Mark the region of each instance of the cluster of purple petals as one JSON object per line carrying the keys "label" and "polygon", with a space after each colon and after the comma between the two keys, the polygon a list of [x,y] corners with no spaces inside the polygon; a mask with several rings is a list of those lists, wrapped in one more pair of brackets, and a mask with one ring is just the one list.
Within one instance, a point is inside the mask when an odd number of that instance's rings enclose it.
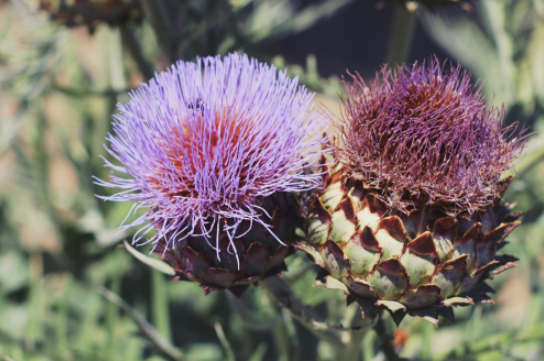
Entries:
{"label": "cluster of purple petals", "polygon": [[[110,182],[98,180],[99,185],[120,189],[120,193],[102,198],[112,201],[135,201],[131,213],[143,208],[147,212],[132,223],[122,225],[121,230],[135,226],[142,226],[132,241],[138,244],[145,236],[151,243],[164,237],[169,241],[192,235],[202,235],[213,240],[216,236],[209,233],[219,221],[230,238],[237,237],[236,228],[244,219],[267,226],[266,219],[270,216],[260,206],[260,200],[277,192],[297,192],[312,189],[320,185],[320,176],[303,171],[320,156],[323,122],[313,109],[313,94],[274,67],[260,63],[243,55],[231,54],[224,57],[199,58],[196,62],[179,62],[130,94],[130,102],[118,105],[119,113],[114,116],[113,131],[108,137],[109,145],[105,148],[120,164],[105,160],[107,167],[112,169]],[[152,237],[148,232],[157,231]]]}
{"label": "cluster of purple petals", "polygon": [[397,67],[393,70],[385,67],[378,73],[374,81],[367,83],[358,75],[353,77],[354,81],[348,88],[348,95],[345,101],[344,120],[341,125],[343,145],[339,150],[341,160],[349,165],[354,173],[363,178],[369,186],[381,189],[392,207],[403,209],[415,200],[439,206],[451,213],[472,212],[490,206],[497,193],[497,183],[502,173],[511,167],[523,148],[526,138],[523,134],[515,136],[516,125],[506,127],[502,125],[503,109],[488,108],[478,86],[471,83],[470,76],[459,67],[451,65],[447,70],[435,58],[426,63]]}

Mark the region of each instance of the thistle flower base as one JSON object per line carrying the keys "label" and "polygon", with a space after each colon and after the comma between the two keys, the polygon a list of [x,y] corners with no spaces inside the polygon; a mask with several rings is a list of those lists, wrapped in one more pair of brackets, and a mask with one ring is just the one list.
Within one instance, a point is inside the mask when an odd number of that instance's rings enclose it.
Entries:
{"label": "thistle flower base", "polygon": [[[269,276],[279,275],[286,268],[284,260],[292,251],[291,245],[295,236],[296,216],[294,212],[293,196],[286,193],[278,193],[262,200],[262,207],[273,217],[268,221],[271,228],[267,230],[264,226],[256,222],[244,221],[238,226],[238,234],[246,234],[239,238],[234,237],[231,242],[226,232],[218,232],[217,247],[213,247],[214,239],[205,240],[202,236],[189,236],[179,241],[172,241],[168,246],[163,239],[158,244],[154,251],[166,262],[173,267],[176,273],[175,280],[186,280],[200,283],[206,293],[220,289],[227,289],[238,297],[252,284]],[[271,233],[286,242],[283,246]],[[236,247],[237,255],[233,250],[232,246]],[[215,235],[216,229],[209,233]]]}
{"label": "thistle flower base", "polygon": [[[472,215],[449,216],[436,207],[418,206],[417,201],[411,200],[412,205],[402,210],[388,208],[378,191],[364,187],[363,183],[347,176],[339,165],[325,177],[326,186],[323,191],[311,200],[307,223],[308,240],[295,246],[308,254],[323,270],[317,281],[325,283],[327,287],[344,289],[348,295],[348,302],[358,301],[365,316],[381,309],[388,309],[397,323],[408,313],[413,316],[422,317],[436,324],[439,315],[453,320],[452,306],[492,302],[487,294],[493,291],[484,281],[514,266],[515,257],[503,255],[498,257],[495,253],[506,244],[505,237],[520,224],[520,214],[510,214],[513,205],[500,205],[500,196],[494,200],[493,206]],[[499,184],[501,197],[510,182],[510,178]]]}

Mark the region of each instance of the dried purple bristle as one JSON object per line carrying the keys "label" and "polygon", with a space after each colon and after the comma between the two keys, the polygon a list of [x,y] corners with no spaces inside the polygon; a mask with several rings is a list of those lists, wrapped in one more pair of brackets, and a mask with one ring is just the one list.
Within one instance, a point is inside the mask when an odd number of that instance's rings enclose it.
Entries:
{"label": "dried purple bristle", "polygon": [[108,136],[108,152],[123,165],[118,166],[107,160],[105,166],[112,169],[111,182],[98,180],[99,185],[121,189],[120,193],[102,198],[113,201],[135,201],[132,211],[142,208],[148,209],[145,214],[132,223],[122,225],[121,230],[131,227],[144,225],[134,237],[134,244],[155,228],[158,232],[145,243],[165,238],[169,242],[202,232],[213,248],[216,235],[210,233],[217,221],[232,241],[241,221],[246,220],[271,228],[264,220],[271,217],[260,205],[260,200],[276,192],[296,192],[312,189],[320,185],[320,176],[305,173],[304,169],[320,155],[322,124],[312,105],[313,94],[274,67],[260,63],[243,55],[231,54],[224,57],[208,57],[192,62],[179,62],[130,94],[130,102],[118,105],[120,113],[114,116],[113,133]]}
{"label": "dried purple bristle", "polygon": [[448,72],[435,58],[427,63],[396,67],[393,71],[385,67],[378,73],[374,81],[368,84],[358,75],[353,76],[354,82],[350,85],[346,84],[348,91],[341,127],[341,135],[344,144],[338,150],[340,160],[349,166],[353,175],[363,179],[368,186],[381,189],[384,197],[393,208],[404,209],[411,204],[424,204],[438,206],[450,214],[471,213],[491,205],[498,193],[497,186],[501,173],[510,168],[524,147],[526,135],[514,136],[517,124],[503,128],[504,109],[488,108],[479,88],[470,82],[470,75],[459,67],[451,65]]}

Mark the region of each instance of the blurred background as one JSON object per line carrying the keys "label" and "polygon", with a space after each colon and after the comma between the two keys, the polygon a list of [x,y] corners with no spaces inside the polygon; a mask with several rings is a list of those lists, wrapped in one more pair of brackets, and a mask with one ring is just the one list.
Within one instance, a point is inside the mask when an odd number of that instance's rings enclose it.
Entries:
{"label": "blurred background", "polygon": [[[116,103],[127,101],[127,92],[177,60],[241,51],[286,70],[317,94],[316,101],[337,113],[343,90],[341,79],[348,69],[370,79],[382,64],[422,61],[434,55],[461,65],[479,79],[490,104],[506,106],[506,123],[517,121],[534,133],[515,169],[517,176],[505,199],[517,203],[516,210],[526,212],[522,224],[509,238],[508,252],[520,258],[519,266],[493,280],[496,304],[457,309],[457,323],[441,320],[439,329],[420,319],[406,319],[394,333],[393,344],[404,357],[414,360],[544,360],[544,0],[417,1],[333,0],[0,0],[0,361],[76,360],[80,361],[283,360],[342,360],[335,348],[296,321],[258,289],[251,289],[238,302],[222,291],[206,295],[195,283],[175,282],[132,257],[121,244],[132,235],[116,233],[131,204],[104,203],[94,196],[109,192],[94,185],[92,175],[108,179],[101,157],[106,155],[103,144]],[[297,295],[333,325],[344,325],[357,310],[347,306],[341,292],[311,286],[318,270],[299,254],[290,258],[285,278]],[[383,360],[374,331],[358,331],[362,353],[359,360]]]}

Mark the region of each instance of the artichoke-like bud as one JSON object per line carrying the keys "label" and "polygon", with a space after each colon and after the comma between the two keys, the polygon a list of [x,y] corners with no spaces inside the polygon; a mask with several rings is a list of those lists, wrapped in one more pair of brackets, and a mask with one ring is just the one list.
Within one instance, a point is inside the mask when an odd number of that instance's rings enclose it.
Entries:
{"label": "artichoke-like bud", "polygon": [[321,275],[329,286],[345,288],[349,301],[358,301],[366,315],[381,308],[388,309],[398,323],[407,314],[423,317],[436,324],[438,315],[453,318],[452,306],[491,301],[487,294],[493,291],[484,281],[514,266],[515,257],[496,254],[506,244],[505,237],[520,224],[520,214],[510,214],[513,204],[501,204],[501,198],[513,178],[500,179],[502,173],[510,167],[523,148],[525,136],[514,134],[514,127],[502,127],[503,110],[487,109],[485,101],[479,90],[472,85],[468,74],[453,65],[447,72],[435,59],[426,64],[382,70],[373,82],[367,85],[360,76],[354,76],[353,84],[347,84],[348,91],[340,127],[340,141],[332,146],[336,161],[325,162],[323,173],[324,188],[309,195],[305,201],[307,240],[299,245],[325,272]]}
{"label": "artichoke-like bud", "polygon": [[[264,210],[262,214],[268,213],[272,217],[264,225],[257,223],[252,224],[251,220],[242,220],[237,226],[237,232],[243,236],[230,239],[227,232],[221,232],[222,228],[234,226],[236,221],[230,219],[226,219],[213,226],[209,233],[216,234],[219,227],[219,233],[214,246],[208,242],[200,229],[196,229],[194,235],[190,235],[178,242],[174,242],[169,246],[165,238],[159,240],[154,250],[165,261],[174,268],[176,275],[173,279],[199,282],[207,293],[219,289],[227,289],[239,297],[251,284],[268,276],[278,275],[286,269],[284,258],[292,252],[291,244],[295,237],[296,225],[301,223],[300,217],[294,212],[295,206],[292,193],[277,193],[262,199],[260,205]],[[234,252],[226,252],[231,248]]]}
{"label": "artichoke-like bud", "polygon": [[314,112],[312,95],[283,72],[244,56],[232,54],[224,58],[210,57],[193,62],[179,62],[168,71],[160,74],[131,94],[128,104],[119,105],[120,113],[115,116],[114,131],[108,138],[110,144],[109,151],[123,166],[106,161],[106,166],[126,176],[111,175],[111,182],[98,181],[102,185],[124,190],[105,199],[115,201],[135,201],[134,209],[144,208],[148,211],[138,219],[122,228],[145,225],[134,237],[133,243],[139,243],[148,234],[155,234],[146,241],[154,245],[154,251],[173,267],[179,279],[199,282],[207,292],[216,289],[229,289],[238,296],[252,283],[271,274],[277,274],[284,266],[284,258],[292,249],[291,245],[295,238],[295,227],[301,218],[295,213],[294,192],[307,191],[321,185],[320,175],[305,173],[306,166],[320,155],[322,121]]}

